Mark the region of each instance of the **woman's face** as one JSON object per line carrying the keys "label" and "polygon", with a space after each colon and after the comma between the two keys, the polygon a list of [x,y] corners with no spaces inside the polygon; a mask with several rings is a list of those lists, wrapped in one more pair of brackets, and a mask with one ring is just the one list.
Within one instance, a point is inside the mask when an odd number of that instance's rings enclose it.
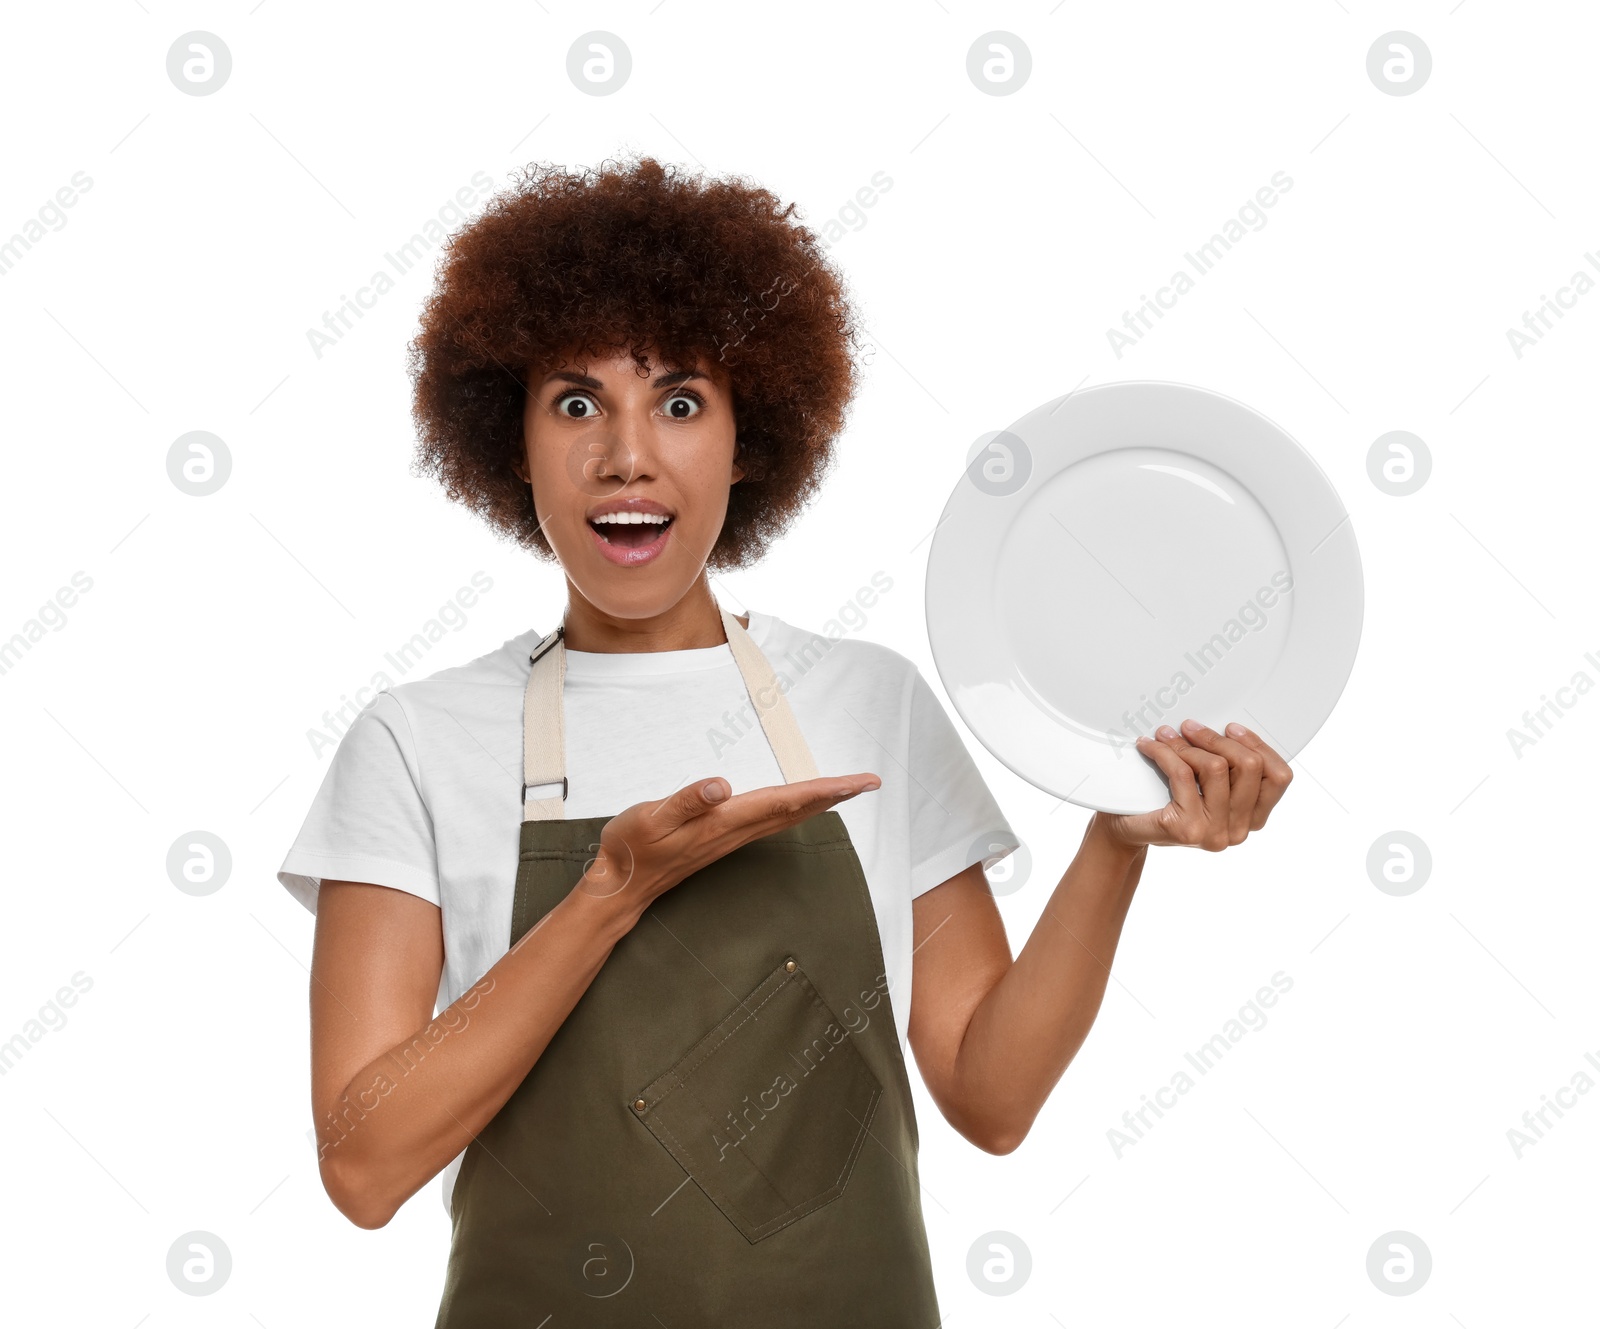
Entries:
{"label": "woman's face", "polygon": [[518,475],[531,484],[537,517],[570,582],[597,610],[617,618],[648,618],[670,611],[702,576],[705,562],[723,527],[731,486],[745,474],[736,463],[735,419],[729,379],[715,366],[668,367],[651,361],[644,376],[630,355],[620,352],[612,359],[582,363],[572,360],[530,371],[524,418],[526,460]]}

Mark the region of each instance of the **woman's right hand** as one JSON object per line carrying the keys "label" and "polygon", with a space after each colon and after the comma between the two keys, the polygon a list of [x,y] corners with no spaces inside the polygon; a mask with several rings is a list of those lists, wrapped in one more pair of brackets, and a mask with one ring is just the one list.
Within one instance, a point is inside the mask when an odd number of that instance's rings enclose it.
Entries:
{"label": "woman's right hand", "polygon": [[763,787],[730,797],[731,787],[725,778],[715,777],[694,782],[662,800],[635,804],[615,816],[602,828],[599,851],[576,888],[596,898],[609,898],[629,909],[635,918],[655,899],[700,869],[744,844],[800,822],[856,794],[877,789],[882,783],[874,773],[868,772]]}

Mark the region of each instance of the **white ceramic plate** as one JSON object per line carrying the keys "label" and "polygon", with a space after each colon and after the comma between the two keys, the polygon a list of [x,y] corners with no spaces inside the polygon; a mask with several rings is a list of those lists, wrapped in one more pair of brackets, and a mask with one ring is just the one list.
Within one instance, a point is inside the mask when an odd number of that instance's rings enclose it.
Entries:
{"label": "white ceramic plate", "polygon": [[1191,716],[1219,731],[1234,719],[1256,732],[1287,759],[1299,752],[1325,721],[1343,690],[1355,659],[1363,616],[1363,579],[1351,522],[1332,485],[1312,457],[1278,426],[1237,401],[1184,384],[1145,381],[1102,384],[1060,397],[1032,411],[977,452],[951,495],[933,539],[927,568],[926,611],[931,648],[942,683],[965,722],[996,757],[1018,775],[1063,800],[1107,812],[1136,813],[1162,807],[1170,798],[1165,776],[1132,745],[1137,736]]}

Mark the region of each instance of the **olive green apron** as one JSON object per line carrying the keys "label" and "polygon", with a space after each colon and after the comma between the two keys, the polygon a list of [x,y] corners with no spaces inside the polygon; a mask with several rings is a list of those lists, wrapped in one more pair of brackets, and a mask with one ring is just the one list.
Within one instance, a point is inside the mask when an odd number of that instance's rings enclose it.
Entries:
{"label": "olive green apron", "polygon": [[[559,1329],[579,1325],[707,1329],[711,1326],[933,1328],[940,1322],[921,1207],[913,1101],[889,999],[879,933],[862,867],[842,818],[832,808],[732,851],[660,896],[619,943],[519,1087],[466,1150],[452,1195],[452,1242],[436,1329]],[[573,889],[596,851],[606,816],[567,820],[562,706],[565,648],[559,627],[532,652],[524,710],[524,811],[510,932],[513,944]],[[816,777],[816,767],[768,662],[736,618],[720,609],[727,640],[786,783]],[[549,797],[529,797],[542,784],[556,787]]]}

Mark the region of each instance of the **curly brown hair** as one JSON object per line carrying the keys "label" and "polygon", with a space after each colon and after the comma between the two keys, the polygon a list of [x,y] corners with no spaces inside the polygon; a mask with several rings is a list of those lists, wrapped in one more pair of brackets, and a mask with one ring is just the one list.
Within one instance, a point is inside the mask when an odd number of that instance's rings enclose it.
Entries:
{"label": "curly brown hair", "polygon": [[529,487],[512,468],[524,453],[523,418],[530,371],[607,352],[628,351],[645,374],[650,352],[671,369],[706,361],[730,375],[742,480],[731,487],[726,521],[706,564],[713,569],[742,567],[759,559],[816,492],[834,460],[834,445],[859,382],[860,328],[841,274],[829,263],[817,235],[790,216],[798,209],[739,176],[710,181],[647,157],[572,171],[540,162],[525,168],[510,188],[493,197],[479,217],[450,237],[407,359],[419,438],[414,471],[439,479],[449,497],[478,513],[499,533],[551,561],[556,557],[541,529]]}

